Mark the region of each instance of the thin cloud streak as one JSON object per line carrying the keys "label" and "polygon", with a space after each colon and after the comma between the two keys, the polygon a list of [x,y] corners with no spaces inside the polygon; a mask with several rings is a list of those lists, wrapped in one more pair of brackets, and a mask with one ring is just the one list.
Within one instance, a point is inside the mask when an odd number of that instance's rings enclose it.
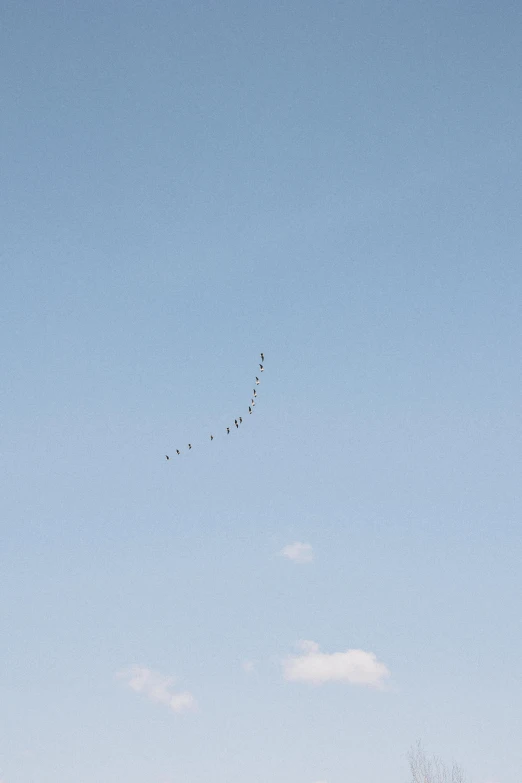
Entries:
{"label": "thin cloud streak", "polygon": [[117,677],[125,681],[126,685],[135,692],[143,695],[153,702],[162,704],[168,707],[175,713],[179,713],[195,709],[196,702],[192,694],[188,691],[176,692],[172,687],[175,682],[175,678],[163,675],[144,667],[134,665],[122,671],[117,673]]}

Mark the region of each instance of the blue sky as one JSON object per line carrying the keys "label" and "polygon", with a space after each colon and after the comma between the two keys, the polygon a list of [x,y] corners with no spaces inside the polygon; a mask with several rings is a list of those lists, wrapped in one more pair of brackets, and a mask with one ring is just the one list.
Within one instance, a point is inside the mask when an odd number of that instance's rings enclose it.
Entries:
{"label": "blue sky", "polygon": [[[519,657],[522,540],[520,536],[521,408],[520,49],[522,10],[516,2],[205,2],[61,2],[5,3],[1,28],[2,271],[0,293],[2,384],[0,603],[0,778],[3,783],[319,783],[405,783],[407,750],[419,737],[430,751],[460,762],[474,783],[518,783],[522,766]],[[260,350],[267,358],[254,416],[246,413]],[[246,421],[227,437],[225,429],[240,413]]]}

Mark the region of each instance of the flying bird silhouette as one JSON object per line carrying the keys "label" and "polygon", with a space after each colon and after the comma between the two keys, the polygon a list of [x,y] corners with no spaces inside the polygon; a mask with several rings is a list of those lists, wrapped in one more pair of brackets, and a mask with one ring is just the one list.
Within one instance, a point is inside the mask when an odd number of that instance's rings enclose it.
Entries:
{"label": "flying bird silhouette", "polygon": [[[253,396],[249,407],[247,412],[251,415],[256,404],[256,399],[258,395],[256,388],[253,389]],[[264,372],[264,365],[265,357],[264,352],[260,352],[261,363],[259,365],[259,372]],[[239,430],[239,425],[243,423],[243,418],[240,416],[234,419],[234,426]],[[255,375],[255,387],[257,387],[260,383],[260,378]],[[181,450],[177,449],[174,451],[177,455],[181,454]],[[230,434],[231,427],[226,427],[227,434]],[[210,433],[210,441],[214,441],[214,435]],[[188,442],[188,450],[192,450],[192,444]],[[165,455],[166,460],[170,461],[170,455],[166,454]]]}

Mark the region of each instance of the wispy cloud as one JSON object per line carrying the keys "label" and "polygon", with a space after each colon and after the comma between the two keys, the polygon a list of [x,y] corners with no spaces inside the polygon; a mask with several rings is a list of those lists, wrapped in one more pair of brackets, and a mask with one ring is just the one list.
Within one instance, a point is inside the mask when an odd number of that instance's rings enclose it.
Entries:
{"label": "wispy cloud", "polygon": [[329,654],[320,652],[319,645],[311,641],[300,641],[299,646],[302,651],[301,655],[288,656],[283,662],[283,672],[286,680],[298,682],[304,682],[318,685],[328,682],[340,682],[378,688],[383,687],[383,681],[391,675],[388,669],[383,663],[378,661],[374,653],[356,649],[349,649],[343,652],[337,652]]}
{"label": "wispy cloud", "polygon": [[163,675],[147,668],[134,665],[118,673],[117,677],[123,680],[134,691],[143,695],[154,702],[166,705],[174,712],[179,713],[196,708],[196,703],[192,694],[187,691],[174,691],[172,686],[176,682],[175,678]]}
{"label": "wispy cloud", "polygon": [[311,563],[314,559],[314,552],[312,547],[309,543],[295,542],[284,547],[278,554],[296,563],[302,564]]}

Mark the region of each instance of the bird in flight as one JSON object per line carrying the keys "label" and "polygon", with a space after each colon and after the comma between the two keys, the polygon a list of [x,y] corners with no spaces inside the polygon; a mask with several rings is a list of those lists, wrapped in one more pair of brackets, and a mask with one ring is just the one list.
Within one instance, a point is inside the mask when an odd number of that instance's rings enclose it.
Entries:
{"label": "bird in flight", "polygon": [[[255,375],[255,386],[252,391],[253,396],[252,397],[248,409],[248,413],[251,415],[256,404],[256,400],[258,395],[256,388],[260,383],[260,378]],[[264,352],[260,352],[259,356],[261,360],[258,372],[264,372],[264,367],[265,356]],[[240,416],[234,419],[234,426],[239,430],[239,425],[243,423],[243,418]],[[165,459],[170,462],[170,455],[165,453]],[[227,434],[230,434],[231,426],[227,426],[226,429]],[[214,439],[214,434],[209,434],[211,443]],[[180,449],[176,449],[175,452],[177,455],[181,455]],[[188,442],[188,450],[192,450],[192,444]]]}

